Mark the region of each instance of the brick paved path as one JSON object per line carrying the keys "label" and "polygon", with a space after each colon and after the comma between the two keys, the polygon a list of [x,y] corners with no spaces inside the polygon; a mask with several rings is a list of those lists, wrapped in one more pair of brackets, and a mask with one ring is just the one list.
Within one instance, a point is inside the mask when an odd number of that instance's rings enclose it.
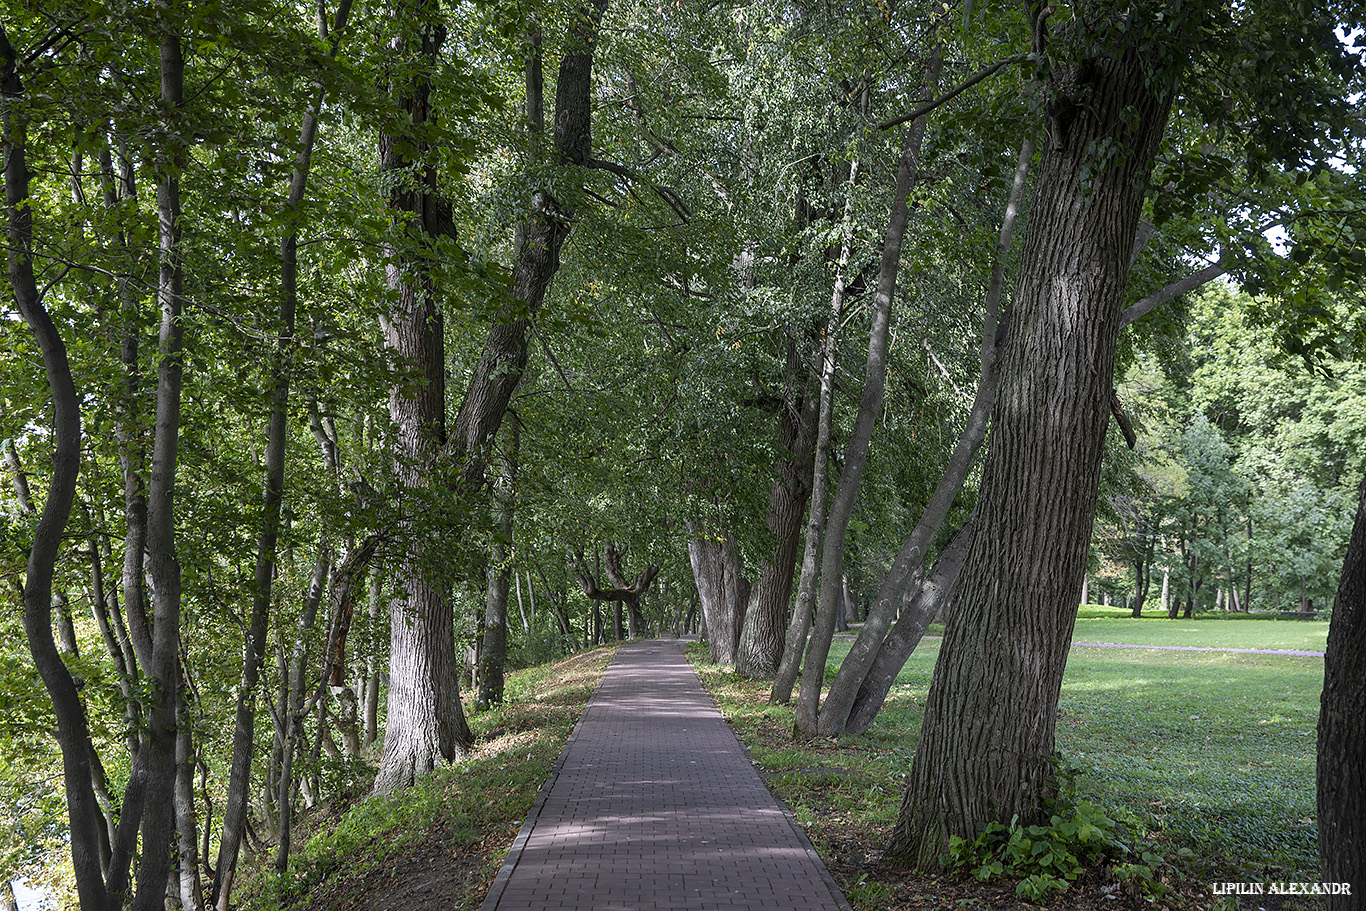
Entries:
{"label": "brick paved path", "polygon": [[818,857],[765,787],[675,641],[622,644],[581,721],[538,808],[533,810],[481,910],[588,909],[607,911],[645,909],[831,911],[848,908]]}

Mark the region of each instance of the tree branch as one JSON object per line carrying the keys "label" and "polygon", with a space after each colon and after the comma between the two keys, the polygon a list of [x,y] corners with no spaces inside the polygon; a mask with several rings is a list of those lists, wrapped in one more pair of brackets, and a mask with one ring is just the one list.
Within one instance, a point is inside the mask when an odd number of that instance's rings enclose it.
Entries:
{"label": "tree branch", "polygon": [[1126,309],[1121,316],[1121,328],[1134,322],[1158,307],[1183,294],[1190,292],[1227,273],[1226,258],[1222,255],[1218,262],[1175,282],[1147,296]]}
{"label": "tree branch", "polygon": [[979,71],[957,86],[936,98],[921,105],[909,113],[878,123],[878,129],[884,131],[916,119],[930,112],[951,100],[961,93],[993,75],[1000,70],[1009,65],[1023,61],[1029,55],[1017,54],[989,65]]}
{"label": "tree branch", "polygon": [[583,164],[587,168],[606,171],[633,182],[647,184],[685,224],[690,221],[690,211],[680,194],[672,188],[648,181],[632,169],[618,163],[589,157]]}

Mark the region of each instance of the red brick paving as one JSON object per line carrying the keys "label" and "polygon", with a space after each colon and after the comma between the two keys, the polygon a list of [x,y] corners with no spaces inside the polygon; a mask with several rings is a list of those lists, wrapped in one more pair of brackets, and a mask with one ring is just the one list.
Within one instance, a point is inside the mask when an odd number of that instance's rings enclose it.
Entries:
{"label": "red brick paving", "polygon": [[688,909],[694,911],[745,909],[784,911],[847,911],[848,906],[807,841],[769,793],[675,641],[622,644],[580,722],[537,809],[533,810],[480,911]]}

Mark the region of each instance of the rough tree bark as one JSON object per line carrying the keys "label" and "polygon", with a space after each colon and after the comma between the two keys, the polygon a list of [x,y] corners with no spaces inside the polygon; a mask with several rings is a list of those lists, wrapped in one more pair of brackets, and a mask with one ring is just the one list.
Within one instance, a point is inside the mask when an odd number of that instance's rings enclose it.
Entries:
{"label": "rough tree bark", "polygon": [[[1001,367],[1001,387],[992,415],[993,436],[983,475],[976,525],[936,670],[914,763],[887,857],[892,864],[934,867],[952,834],[972,839],[981,824],[997,819],[1034,821],[1050,793],[1056,708],[1092,528],[1126,274],[1146,183],[1170,110],[1171,94],[1135,50],[1120,50],[1114,56],[1096,55],[1054,73],[1059,100],[1050,110],[1050,143],[1041,165]],[[1115,143],[1124,153],[1098,159],[1097,152]]]}
{"label": "rough tree bark", "polygon": [[1325,668],[1317,742],[1317,791],[1319,843],[1323,882],[1351,882],[1353,895],[1328,897],[1328,911],[1359,911],[1366,908],[1366,480],[1359,489],[1359,504],[1333,608],[1324,662]]}
{"label": "rough tree bark", "polygon": [[741,559],[733,537],[703,539],[690,523],[688,546],[690,562],[699,598],[711,662],[733,666],[740,632],[740,617]]}
{"label": "rough tree bark", "polygon": [[795,338],[789,336],[785,370],[785,387],[779,414],[779,447],[782,454],[777,463],[777,476],[771,487],[766,527],[774,536],[773,551],[761,567],[746,610],[736,657],[736,672],[753,679],[769,679],[775,676],[782,654],[785,624],[798,549],[802,540],[803,520],[810,491],[817,419],[818,397],[810,393],[808,376],[811,372],[800,360]]}
{"label": "rough tree bark", "polygon": [[[528,328],[559,266],[560,252],[572,226],[573,205],[541,189],[532,194],[528,216],[518,229],[514,246],[512,295],[524,305],[513,319],[492,325],[447,441],[444,420],[444,362],[438,349],[441,333],[431,331],[441,314],[428,280],[421,295],[395,264],[389,281],[403,293],[389,321],[392,347],[427,368],[429,381],[415,398],[391,395],[391,410],[402,428],[404,411],[411,426],[398,446],[406,464],[417,465],[406,452],[421,441],[422,464],[439,456],[458,468],[460,483],[475,484],[483,480],[483,453],[500,425],[526,365]],[[471,740],[459,699],[458,666],[449,598],[414,573],[423,566],[425,554],[411,553],[397,571],[407,579],[407,599],[396,599],[391,610],[391,681],[384,753],[375,786],[380,794],[405,787],[437,764],[463,755]],[[554,135],[555,164],[587,167],[591,151],[591,71],[598,30],[607,0],[591,0],[575,11],[557,82]],[[431,235],[450,221],[439,213],[433,171],[427,167],[420,191],[397,191],[391,204],[400,219]],[[394,87],[414,124],[427,123],[430,86],[423,76],[407,87]],[[410,168],[391,138],[387,143],[390,171],[403,172]],[[428,27],[423,34],[422,57],[434,60],[438,30]],[[425,480],[424,472],[411,470],[405,484]]]}
{"label": "rough tree bark", "polygon": [[[387,178],[395,239],[386,245],[386,285],[393,297],[389,312],[381,318],[386,345],[422,377],[417,385],[396,384],[389,397],[389,412],[395,428],[394,450],[395,472],[402,487],[418,500],[439,473],[438,459],[446,442],[446,373],[442,311],[429,255],[436,238],[453,230],[438,193],[436,171],[427,133],[431,128],[431,78],[446,31],[433,2],[422,0],[404,14],[407,34],[393,39],[390,52],[410,75],[388,87],[394,102],[410,125],[406,134],[380,136],[380,170]],[[459,699],[458,667],[449,584],[438,577],[440,541],[420,527],[410,509],[398,528],[403,545],[395,569],[403,595],[391,605],[391,681],[388,723],[375,791],[382,794],[406,787],[440,763],[463,757],[473,741]]]}

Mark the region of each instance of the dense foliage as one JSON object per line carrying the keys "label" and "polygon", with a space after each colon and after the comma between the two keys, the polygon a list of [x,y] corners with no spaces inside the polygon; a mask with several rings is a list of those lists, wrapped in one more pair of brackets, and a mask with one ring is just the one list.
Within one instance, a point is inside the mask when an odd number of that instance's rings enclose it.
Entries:
{"label": "dense foliage", "polygon": [[[801,514],[819,478],[818,403],[826,396],[830,488],[866,446],[826,577],[847,620],[866,614],[972,422],[975,386],[994,393],[995,307],[1008,325],[1019,252],[1004,230],[1058,138],[1082,60],[1110,41],[1154,47],[1176,29],[1201,48],[1160,143],[1129,268],[1118,399],[1139,430],[1132,454],[1112,427],[1091,570],[1097,590],[1142,602],[1165,576],[1172,610],[1327,608],[1366,460],[1357,298],[1363,260],[1353,98],[1358,60],[1331,30],[1353,26],[1354,10],[1276,3],[1252,18],[1175,1],[1124,14],[986,3],[552,2],[245,3],[241,2],[12,2],[0,20],[10,292],[0,306],[0,429],[7,479],[0,506],[0,881],[25,874],[95,907],[161,901],[149,847],[162,835],[182,907],[227,906],[240,842],[251,864],[289,869],[294,812],[328,807],[368,788],[382,741],[423,724],[387,709],[397,630],[435,617],[450,641],[429,646],[484,703],[490,676],[621,635],[697,632],[736,644],[770,577],[785,619],[804,537]],[[891,600],[909,599],[974,511],[981,478],[974,447]],[[174,830],[138,834],[144,773],[160,755],[174,771]],[[50,574],[34,563],[62,483],[51,458],[66,442],[80,463]],[[71,440],[51,364],[68,363],[81,425]],[[1081,181],[1089,193],[1129,150],[1100,142]],[[40,654],[52,642],[76,700],[64,703]],[[1178,61],[1153,58],[1155,84],[1175,84]],[[51,575],[51,614],[23,594]],[[719,582],[698,568],[705,548],[716,550]],[[409,771],[459,754],[433,746]],[[889,211],[906,220],[890,256]],[[85,794],[94,825],[71,825]],[[65,350],[42,343],[47,318]]]}

